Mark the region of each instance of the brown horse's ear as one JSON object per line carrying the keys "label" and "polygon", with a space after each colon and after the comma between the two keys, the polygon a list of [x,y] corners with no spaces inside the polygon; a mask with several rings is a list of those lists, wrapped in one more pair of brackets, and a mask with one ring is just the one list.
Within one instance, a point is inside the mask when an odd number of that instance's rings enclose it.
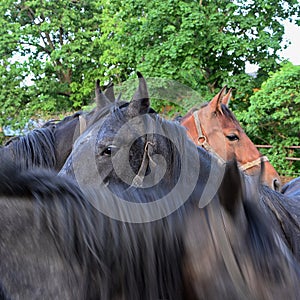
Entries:
{"label": "brown horse's ear", "polygon": [[227,86],[224,86],[218,94],[209,102],[209,106],[211,109],[211,111],[215,113],[218,112],[222,114],[223,114],[221,104],[222,104],[222,100],[225,95]]}
{"label": "brown horse's ear", "polygon": [[104,93],[107,98],[108,98],[111,103],[114,103],[115,101],[114,86],[112,82],[110,82],[106,88]]}
{"label": "brown horse's ear", "polygon": [[229,89],[229,90],[226,95],[222,98],[222,104],[226,105],[228,108],[230,100],[232,96],[232,89]]}
{"label": "brown horse's ear", "polygon": [[129,116],[133,117],[138,115],[147,113],[149,109],[150,105],[148,90],[146,82],[144,78],[140,72],[137,73],[139,80],[139,85],[131,101],[128,106],[127,113]]}
{"label": "brown horse's ear", "polygon": [[110,101],[105,94],[102,93],[100,86],[100,79],[96,80],[95,89],[95,93],[97,108],[101,108],[111,103]]}

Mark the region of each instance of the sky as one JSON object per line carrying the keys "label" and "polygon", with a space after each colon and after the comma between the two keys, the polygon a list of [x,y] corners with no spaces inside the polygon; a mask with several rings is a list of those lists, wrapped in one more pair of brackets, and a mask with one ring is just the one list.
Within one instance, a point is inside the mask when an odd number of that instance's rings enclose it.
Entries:
{"label": "sky", "polygon": [[285,28],[285,33],[284,38],[286,38],[290,40],[291,41],[291,45],[286,49],[282,51],[282,55],[286,58],[290,60],[294,65],[300,65],[300,27],[287,21],[284,22]]}
{"label": "sky", "polygon": [[[283,40],[289,40],[291,43],[287,48],[282,50],[280,55],[285,59],[289,60],[289,61],[295,65],[300,65],[300,27],[288,21],[283,21],[283,22],[285,29],[285,33],[283,37]],[[257,71],[257,66],[253,65],[246,64],[246,72],[248,73],[252,73]]]}

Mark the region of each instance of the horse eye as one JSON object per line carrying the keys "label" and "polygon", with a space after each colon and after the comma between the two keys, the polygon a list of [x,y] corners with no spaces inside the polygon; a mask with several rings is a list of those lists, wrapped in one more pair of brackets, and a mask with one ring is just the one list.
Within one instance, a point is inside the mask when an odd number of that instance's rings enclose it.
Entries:
{"label": "horse eye", "polygon": [[230,141],[234,141],[239,140],[239,137],[235,134],[229,134],[231,135],[227,135],[226,138]]}
{"label": "horse eye", "polygon": [[102,156],[111,156],[115,151],[116,147],[112,146],[109,146],[105,148],[101,153]]}

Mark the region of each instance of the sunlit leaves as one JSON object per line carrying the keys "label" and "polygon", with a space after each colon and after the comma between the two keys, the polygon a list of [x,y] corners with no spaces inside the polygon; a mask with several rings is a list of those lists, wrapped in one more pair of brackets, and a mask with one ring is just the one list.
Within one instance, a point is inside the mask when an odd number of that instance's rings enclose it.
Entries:
{"label": "sunlit leaves", "polygon": [[[93,47],[93,40],[100,35],[102,6],[100,1],[71,1],[67,0],[57,1],[18,1],[8,0],[1,4],[0,11],[0,56],[1,64],[0,75],[2,83],[1,101],[6,103],[2,107],[4,116],[1,121],[2,126],[13,119],[20,126],[30,118],[35,118],[38,114],[45,117],[63,110],[67,111],[78,109],[83,105],[91,101],[91,89],[90,80],[96,80],[84,75],[90,70],[99,69],[98,74],[104,73],[106,69],[98,64],[98,59],[102,52],[100,45]],[[76,82],[83,87],[80,94],[74,95],[71,83]],[[13,105],[17,97],[20,105]],[[85,79],[89,80],[87,90]],[[14,61],[18,62],[17,66]]]}

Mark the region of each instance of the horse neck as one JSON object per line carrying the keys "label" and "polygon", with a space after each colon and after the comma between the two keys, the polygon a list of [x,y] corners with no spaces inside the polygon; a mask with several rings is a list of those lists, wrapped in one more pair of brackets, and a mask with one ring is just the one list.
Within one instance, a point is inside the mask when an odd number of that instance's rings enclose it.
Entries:
{"label": "horse neck", "polygon": [[270,189],[270,188],[266,186],[262,186],[260,194],[260,204],[268,215],[270,215],[274,225],[274,229],[285,242],[287,246],[293,253],[298,261],[300,262],[300,204],[298,200],[283,195]]}
{"label": "horse neck", "polygon": [[55,146],[55,154],[56,158],[55,169],[58,171],[62,168],[67,158],[70,154],[72,150],[73,145],[76,139],[80,136],[82,132],[80,130],[79,120],[80,116],[78,116],[63,126],[58,126],[56,127],[54,132]]}
{"label": "horse neck", "polygon": [[54,136],[53,132],[52,127],[47,127],[45,128],[36,129],[25,135],[13,140],[5,146],[12,159],[19,164],[22,169],[28,169],[34,167],[38,167],[53,168],[56,162],[54,144]]}
{"label": "horse neck", "polygon": [[0,162],[2,166],[3,164],[4,163],[8,161],[12,161],[14,157],[14,153],[13,152],[12,147],[8,146],[1,146],[0,149]]}

